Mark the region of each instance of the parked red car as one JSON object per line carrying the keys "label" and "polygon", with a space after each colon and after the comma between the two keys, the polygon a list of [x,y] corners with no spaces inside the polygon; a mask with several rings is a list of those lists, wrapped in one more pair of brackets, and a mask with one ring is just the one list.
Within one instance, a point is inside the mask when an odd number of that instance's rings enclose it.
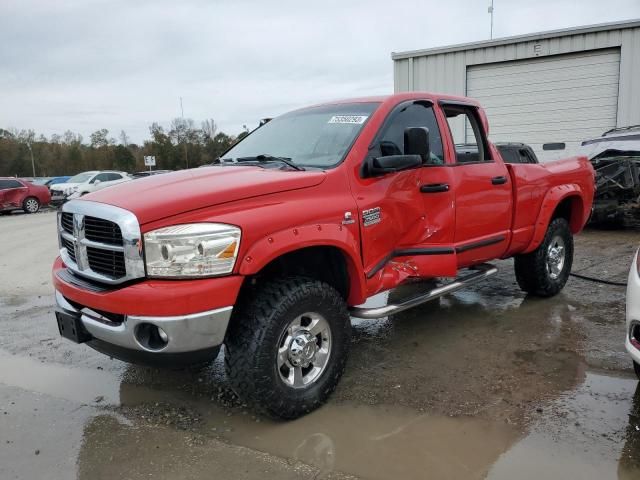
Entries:
{"label": "parked red car", "polygon": [[22,209],[27,213],[36,213],[41,207],[49,204],[51,196],[47,187],[40,185],[36,185],[24,180],[15,178],[0,177],[0,212],[6,212],[18,209]]}

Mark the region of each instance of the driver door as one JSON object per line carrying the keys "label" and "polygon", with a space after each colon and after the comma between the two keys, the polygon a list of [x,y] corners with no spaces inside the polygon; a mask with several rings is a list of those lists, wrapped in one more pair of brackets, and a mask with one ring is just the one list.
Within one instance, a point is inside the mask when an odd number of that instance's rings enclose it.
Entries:
{"label": "driver door", "polygon": [[431,150],[430,158],[421,167],[363,179],[358,184],[360,192],[355,196],[359,209],[363,264],[368,277],[374,283],[379,283],[386,272],[400,269],[408,272],[408,276],[428,277],[455,276],[457,267],[455,252],[453,248],[453,228],[455,220],[451,171],[444,159],[440,129],[431,103],[427,101],[408,101],[399,105],[391,112],[381,128],[369,152],[368,157],[380,157],[405,154],[404,133],[408,127],[428,127]]}

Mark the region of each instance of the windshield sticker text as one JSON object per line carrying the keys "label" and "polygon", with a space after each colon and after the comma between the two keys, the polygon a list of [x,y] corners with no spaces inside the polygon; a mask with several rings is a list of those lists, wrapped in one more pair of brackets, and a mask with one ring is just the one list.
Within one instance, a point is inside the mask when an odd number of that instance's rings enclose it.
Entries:
{"label": "windshield sticker text", "polygon": [[330,124],[363,124],[368,117],[369,116],[357,115],[336,115],[332,116],[328,122]]}

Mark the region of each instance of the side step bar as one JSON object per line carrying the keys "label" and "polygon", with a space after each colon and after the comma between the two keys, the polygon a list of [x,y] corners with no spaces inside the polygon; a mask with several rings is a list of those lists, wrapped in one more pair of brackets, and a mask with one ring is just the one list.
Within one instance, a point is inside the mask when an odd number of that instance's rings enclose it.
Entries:
{"label": "side step bar", "polygon": [[355,317],[367,319],[375,319],[395,314],[461,289],[478,282],[496,273],[498,268],[490,264],[481,264],[470,268],[471,272],[466,275],[457,278],[452,282],[434,289],[423,294],[408,299],[398,304],[391,304],[381,307],[370,308],[352,307],[350,310],[350,315]]}

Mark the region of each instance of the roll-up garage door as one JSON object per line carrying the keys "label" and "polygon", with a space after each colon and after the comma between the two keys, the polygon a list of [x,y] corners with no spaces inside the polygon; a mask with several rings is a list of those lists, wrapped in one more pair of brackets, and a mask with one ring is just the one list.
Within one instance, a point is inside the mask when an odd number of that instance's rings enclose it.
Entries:
{"label": "roll-up garage door", "polygon": [[[580,143],[584,140],[600,136],[603,132],[616,126],[620,55],[619,49],[607,49],[513,61],[469,66],[467,70],[467,95],[480,101],[485,108],[489,119],[491,141],[496,142],[505,141],[529,143],[542,161],[549,159],[578,153]],[[542,144],[554,142],[566,142],[566,149],[562,152],[543,151]]]}

